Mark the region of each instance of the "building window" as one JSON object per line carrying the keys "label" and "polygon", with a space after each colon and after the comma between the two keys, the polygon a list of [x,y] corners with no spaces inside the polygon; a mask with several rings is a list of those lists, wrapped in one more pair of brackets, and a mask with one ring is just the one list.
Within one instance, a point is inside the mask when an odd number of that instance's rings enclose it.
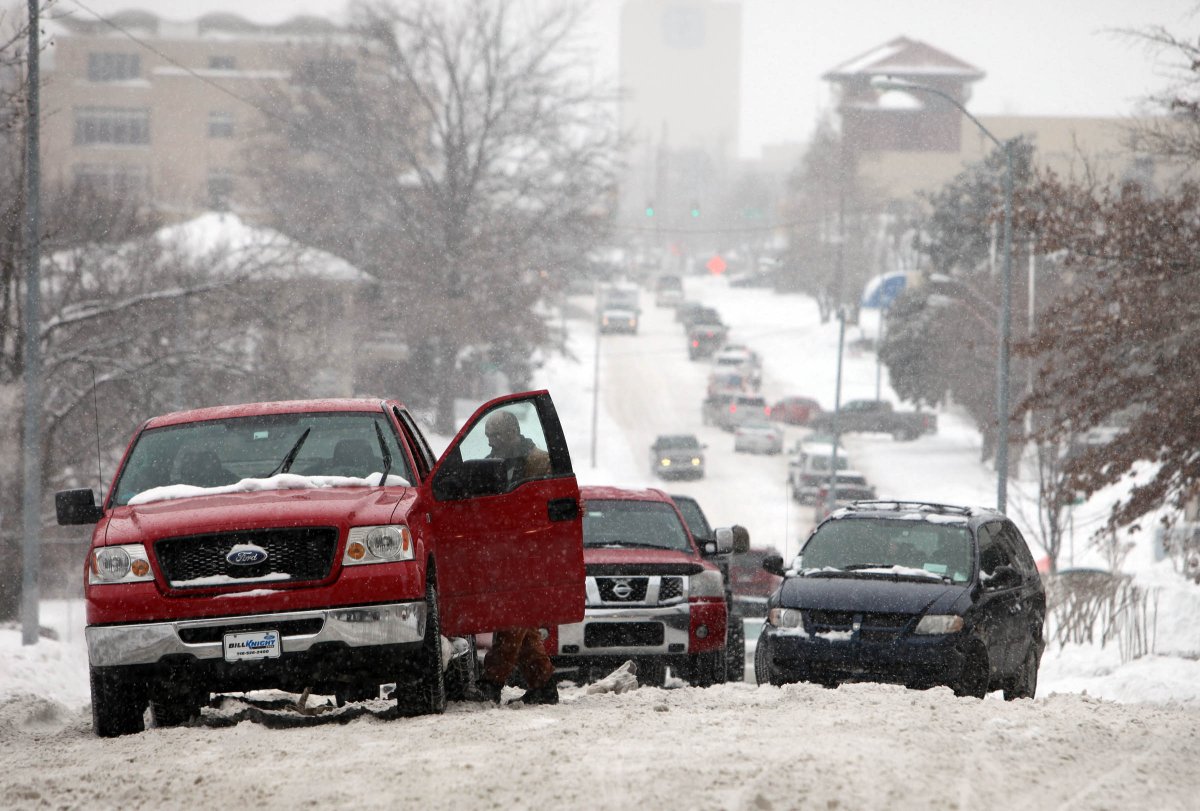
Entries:
{"label": "building window", "polygon": [[218,70],[231,71],[236,69],[236,62],[234,56],[217,55],[209,57],[208,67],[212,70]]}
{"label": "building window", "polygon": [[88,80],[96,82],[110,82],[130,80],[140,78],[140,55],[128,53],[101,53],[88,53]]}
{"label": "building window", "polygon": [[73,178],[76,189],[83,190],[96,195],[110,198],[139,199],[148,195],[148,175],[145,167],[119,164],[77,164],[73,169]]}
{"label": "building window", "polygon": [[209,113],[208,122],[208,138],[232,138],[234,135],[234,117],[232,113],[221,111],[213,111]]}
{"label": "building window", "polygon": [[214,211],[228,211],[234,190],[234,179],[232,174],[224,170],[211,170],[208,176],[207,185],[208,199],[207,204],[208,208]]}
{"label": "building window", "polygon": [[350,59],[328,58],[306,60],[302,63],[297,78],[301,84],[332,93],[343,91],[351,85],[356,73],[356,62]]}
{"label": "building window", "polygon": [[74,145],[141,145],[150,143],[149,130],[149,108],[91,107],[79,107],[74,109]]}

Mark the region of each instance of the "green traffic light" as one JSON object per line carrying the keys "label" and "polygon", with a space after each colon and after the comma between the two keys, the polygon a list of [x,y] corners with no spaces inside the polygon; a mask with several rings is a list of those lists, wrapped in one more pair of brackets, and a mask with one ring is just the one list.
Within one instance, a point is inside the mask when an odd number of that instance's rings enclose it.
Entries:
{"label": "green traffic light", "polygon": [[648,217],[652,217],[656,214],[653,206],[647,206],[645,210],[645,215]]}
{"label": "green traffic light", "polygon": [[701,213],[699,209],[694,207],[691,211],[691,215],[694,219],[699,217]]}

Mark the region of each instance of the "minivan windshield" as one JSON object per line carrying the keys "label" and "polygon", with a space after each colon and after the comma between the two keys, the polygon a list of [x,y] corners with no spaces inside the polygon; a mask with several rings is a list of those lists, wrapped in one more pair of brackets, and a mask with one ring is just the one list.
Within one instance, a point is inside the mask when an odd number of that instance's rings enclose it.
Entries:
{"label": "minivan windshield", "polygon": [[799,567],[806,572],[829,569],[847,571],[896,568],[917,570],[958,583],[970,581],[973,563],[973,551],[970,532],[966,525],[946,524],[900,519],[869,518],[826,521],[809,539],[801,551]]}
{"label": "minivan windshield", "polygon": [[115,504],[124,505],[140,493],[177,484],[205,488],[224,488],[246,479],[265,479],[284,473],[312,477],[344,477],[348,486],[384,469],[384,448],[390,458],[388,482],[412,481],[407,459],[400,449],[396,434],[383,413],[357,412],[275,414],[191,423],[149,429],[139,436],[116,482]]}
{"label": "minivan windshield", "polygon": [[583,541],[585,547],[633,547],[670,549],[689,552],[694,551],[685,528],[674,506],[663,502],[634,500],[605,499],[587,501],[583,522]]}

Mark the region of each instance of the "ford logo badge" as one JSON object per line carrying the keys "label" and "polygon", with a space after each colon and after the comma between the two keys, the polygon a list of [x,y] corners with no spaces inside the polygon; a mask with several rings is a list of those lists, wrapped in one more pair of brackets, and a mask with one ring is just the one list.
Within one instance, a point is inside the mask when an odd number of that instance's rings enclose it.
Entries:
{"label": "ford logo badge", "polygon": [[251,566],[265,562],[269,556],[267,550],[255,545],[245,544],[240,544],[233,547],[225,556],[226,561],[231,565],[240,566]]}

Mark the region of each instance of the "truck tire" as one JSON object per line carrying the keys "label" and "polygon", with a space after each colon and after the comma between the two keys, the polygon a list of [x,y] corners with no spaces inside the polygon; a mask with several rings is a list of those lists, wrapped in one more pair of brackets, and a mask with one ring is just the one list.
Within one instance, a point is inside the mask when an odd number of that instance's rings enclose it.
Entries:
{"label": "truck tire", "polygon": [[131,678],[128,669],[116,667],[90,667],[89,671],[90,679],[93,726],[94,733],[101,737],[114,737],[142,732],[144,728],[144,712],[146,708],[145,686],[139,679]]}
{"label": "truck tire", "polygon": [[689,682],[692,686],[706,688],[725,681],[726,670],[725,655],[726,651],[723,649],[691,655],[689,664],[690,676]]}
{"label": "truck tire", "polygon": [[152,698],[149,702],[150,710],[153,723],[156,728],[176,727],[186,724],[200,716],[202,707],[205,702],[200,695],[193,694],[165,697],[161,699]]}
{"label": "truck tire", "polygon": [[451,701],[461,701],[465,700],[474,693],[478,675],[479,665],[475,638],[473,634],[467,638],[468,651],[452,658],[445,673],[445,682],[446,700]]}
{"label": "truck tire", "polygon": [[731,612],[729,622],[726,647],[726,682],[744,682],[745,670],[745,631],[743,622],[740,618],[734,617]]}
{"label": "truck tire", "polygon": [[396,698],[400,715],[406,717],[444,713],[446,706],[446,688],[444,676],[445,664],[441,638],[440,612],[438,604],[436,581],[432,576],[426,586],[426,614],[425,632],[419,653],[403,666],[404,671],[396,682]]}

